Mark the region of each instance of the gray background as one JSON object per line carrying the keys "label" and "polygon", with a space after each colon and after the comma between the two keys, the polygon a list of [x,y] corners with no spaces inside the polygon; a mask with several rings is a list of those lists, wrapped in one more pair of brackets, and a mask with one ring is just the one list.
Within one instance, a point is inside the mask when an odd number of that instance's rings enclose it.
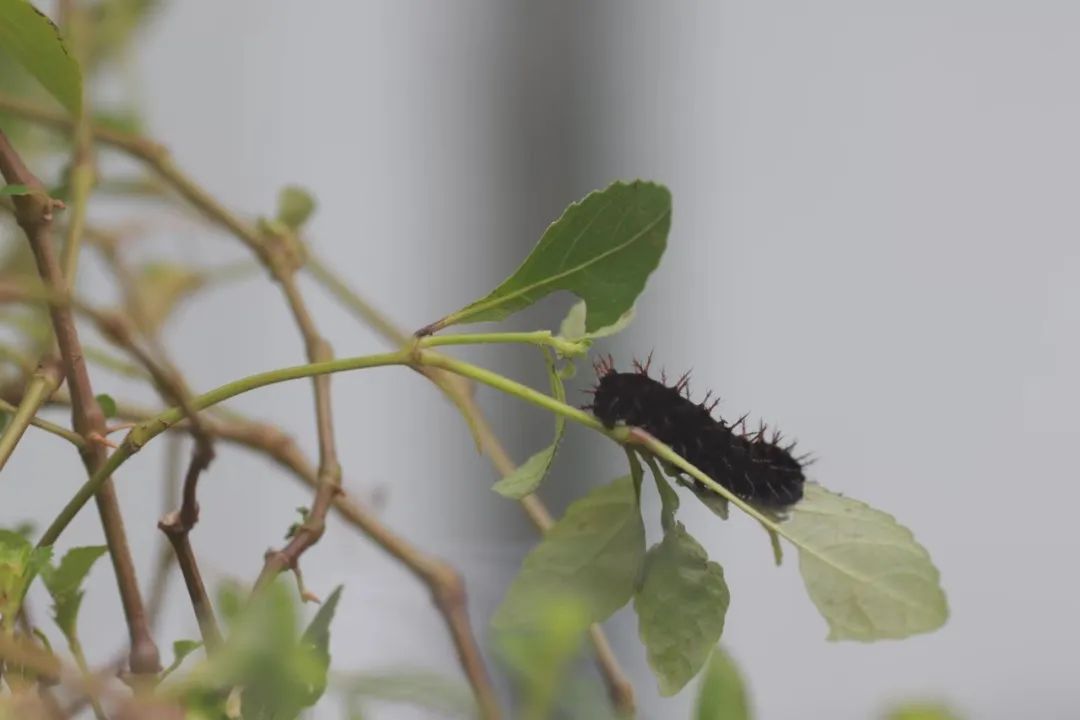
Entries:
{"label": "gray background", "polygon": [[[748,676],[759,718],[870,718],[901,697],[945,698],[971,718],[1066,718],[1080,715],[1074,660],[1080,628],[1075,609],[1077,393],[1078,216],[1080,12],[1065,2],[570,3],[218,2],[173,2],[142,45],[138,73],[154,134],[168,142],[180,163],[231,206],[250,214],[271,212],[278,187],[293,182],[308,186],[320,201],[310,240],[349,280],[409,328],[419,326],[487,291],[510,271],[567,203],[616,178],[646,177],[667,183],[676,201],[669,251],[644,293],[633,328],[608,346],[623,363],[654,348],[667,369],[695,368],[696,388],[720,391],[725,415],[752,413],[778,423],[819,456],[813,479],[893,513],[932,551],[948,592],[953,618],[938,633],[891,644],[832,644],[802,588],[793,555],[776,570],[761,530],[741,517],[723,525],[687,499],[681,515],[726,571],[734,596],[724,639]],[[349,491],[361,498],[385,491],[384,520],[464,569],[480,629],[533,538],[516,508],[487,490],[494,477],[450,407],[413,374],[377,369],[334,379],[337,419]],[[307,581],[318,593],[347,584],[332,651],[340,669],[405,664],[457,674],[450,644],[424,590],[365,541],[337,523],[304,563]],[[302,359],[302,348],[275,286],[250,280],[195,302],[171,328],[170,346],[198,389]],[[203,519],[193,539],[209,577],[251,578],[309,493],[242,451],[223,451],[203,488]],[[77,460],[35,432],[4,473],[2,517],[49,516],[81,478]],[[126,466],[117,481],[145,581],[157,536],[161,449],[150,448]],[[619,450],[575,430],[547,494],[556,508],[624,469]],[[693,691],[659,700],[627,612],[609,622],[619,655],[635,675],[644,717],[687,717]],[[310,453],[316,445],[306,382],[242,397],[236,406],[287,427]],[[188,261],[211,264],[245,256],[236,242],[178,218],[157,228],[156,247]],[[485,390],[480,395],[519,460],[548,441],[550,419]],[[99,569],[86,602],[85,642],[91,648],[122,644],[122,625],[108,572]],[[339,355],[372,352],[379,342],[311,286],[313,304]],[[528,353],[485,351],[469,356],[539,385],[543,374]],[[161,644],[195,632],[183,592],[175,585]],[[562,296],[510,326],[551,325],[570,302]],[[81,515],[70,543],[98,540],[96,517]],[[34,477],[34,489],[13,506],[14,478]],[[100,292],[100,274],[89,264],[84,289]],[[413,717],[412,712],[386,707],[380,717]],[[127,392],[103,375],[101,389]]]}

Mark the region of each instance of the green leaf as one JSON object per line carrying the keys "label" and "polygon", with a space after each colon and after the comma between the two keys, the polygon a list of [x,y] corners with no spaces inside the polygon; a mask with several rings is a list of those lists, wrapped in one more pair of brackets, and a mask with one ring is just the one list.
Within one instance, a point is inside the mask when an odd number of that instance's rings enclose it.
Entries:
{"label": "green leaf", "polygon": [[661,541],[648,552],[642,584],[634,597],[634,606],[639,618],[639,632],[646,649],[649,663],[658,680],[661,695],[668,696],[677,693],[699,672],[721,635],[730,597],[721,566],[708,560],[706,552],[681,523],[675,523]]}
{"label": "green leaf", "polygon": [[51,547],[36,548],[21,534],[5,529],[0,529],[0,618],[2,622],[0,629],[11,630],[30,583],[48,564],[52,551]]}
{"label": "green leaf", "polygon": [[626,328],[633,320],[635,312],[633,306],[628,310],[612,324],[598,329],[590,333],[585,331],[585,321],[587,313],[585,301],[581,300],[574,304],[560,325],[559,335],[568,340],[593,340],[614,335]]}
{"label": "green leaf", "polygon": [[636,180],[629,184],[618,182],[570,206],[559,220],[550,226],[525,262],[489,295],[444,318],[427,329],[433,331],[455,324],[499,320],[527,307],[554,291],[567,289],[586,302],[585,330],[590,333],[615,323],[630,310],[664,251],[671,219],[671,197],[666,187]]}
{"label": "green leaf", "polygon": [[749,700],[743,680],[737,667],[729,655],[717,646],[713,651],[700,684],[694,714],[694,720],[748,720],[752,717]]}
{"label": "green leaf", "polygon": [[158,334],[178,306],[206,285],[206,279],[204,275],[181,265],[166,263],[150,263],[140,268],[134,282],[133,295],[138,311],[134,315],[134,319],[144,333],[152,336]]}
{"label": "green leaf", "polygon": [[665,534],[675,526],[675,517],[680,504],[678,494],[669,484],[665,478],[655,458],[646,454],[645,458],[651,470],[657,490],[661,500],[661,526]]}
{"label": "green leaf", "polygon": [[159,677],[159,682],[165,679],[179,668],[186,657],[202,646],[201,642],[190,640],[178,640],[173,643],[173,648],[174,658],[172,663],[163,671]]}
{"label": "green leaf", "polygon": [[896,522],[893,517],[858,501],[831,493],[815,483],[807,483],[803,499],[791,509],[789,519],[779,525],[780,531],[799,548],[800,570],[810,596],[830,627],[828,639],[867,641],[902,638],[935,630],[944,624],[948,616],[946,597],[940,585],[940,577],[926,550],[916,542],[911,532]]}
{"label": "green leaf", "polygon": [[[534,492],[549,472],[555,456],[564,434],[566,422],[564,416],[555,414],[555,435],[552,443],[532,456],[511,473],[494,484],[492,489],[503,496],[512,499],[520,499]],[[565,402],[566,398],[562,377],[555,365],[555,360],[550,353],[545,353],[552,395],[561,402]]]}
{"label": "green leaf", "polygon": [[314,705],[325,691],[327,682],[326,674],[330,663],[329,645],[330,639],[329,627],[335,613],[342,591],[342,586],[338,586],[322,604],[314,617],[304,632],[301,642],[318,660],[321,666],[321,676],[317,678],[317,682],[309,684],[307,688],[307,705]]}
{"label": "green leaf", "polygon": [[106,419],[110,419],[116,417],[117,413],[117,406],[115,401],[109,394],[98,394],[95,398]]}
{"label": "green leaf", "polygon": [[525,558],[521,571],[512,583],[502,604],[493,618],[493,625],[501,629],[533,625],[547,602],[556,597],[570,597],[581,602],[585,610],[584,617],[587,622],[602,621],[624,605],[631,598],[645,552],[645,534],[633,481],[628,475],[599,488],[571,504],[564,516],[554,524],[537,547]]}
{"label": "green leaf", "polygon": [[315,199],[303,188],[298,186],[287,186],[279,192],[278,203],[277,220],[294,231],[300,229],[313,213],[316,207]]}
{"label": "green leaf", "polygon": [[69,55],[58,30],[51,20],[26,0],[0,0],[0,46],[16,59],[63,105],[75,116],[81,112],[82,90],[82,79],[78,63]]}
{"label": "green leaf", "polygon": [[58,626],[67,638],[75,637],[77,618],[83,595],[81,588],[83,582],[93,565],[108,549],[104,546],[74,547],[66,553],[56,568],[44,568],[42,574],[46,586],[53,598],[53,616]]}
{"label": "green leaf", "polygon": [[7,425],[10,421],[10,414],[6,411],[0,410],[0,433],[7,427]]}
{"label": "green leaf", "polygon": [[[11,184],[0,187],[0,196],[5,196],[26,195],[32,192],[26,185],[20,184]],[[4,0],[0,0],[1,3]]]}
{"label": "green leaf", "polygon": [[522,697],[519,718],[548,718],[557,716],[554,710],[559,699],[565,695],[567,673],[574,659],[578,656],[589,620],[588,608],[581,598],[563,594],[556,597],[537,609],[531,625],[526,628],[517,627],[500,632],[497,637],[497,646],[504,664],[509,668]]}
{"label": "green leaf", "polygon": [[403,668],[351,674],[334,684],[340,685],[347,699],[347,703],[355,705],[364,700],[373,700],[392,703],[406,703],[432,711],[439,717],[457,717],[471,720],[477,717],[476,705],[470,689],[464,682],[427,671]]}

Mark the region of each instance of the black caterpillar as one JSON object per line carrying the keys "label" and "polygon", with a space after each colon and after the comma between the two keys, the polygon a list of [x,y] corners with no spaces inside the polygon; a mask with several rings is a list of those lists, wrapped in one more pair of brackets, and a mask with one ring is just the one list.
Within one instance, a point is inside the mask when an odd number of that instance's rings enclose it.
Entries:
{"label": "black caterpillar", "polygon": [[802,498],[805,478],[803,472],[805,456],[798,459],[791,454],[794,443],[781,447],[779,433],[774,431],[768,438],[764,424],[756,431],[745,433],[744,418],[731,425],[713,417],[712,412],[718,400],[708,405],[710,393],[700,405],[689,400],[688,373],[671,387],[648,376],[649,362],[644,365],[634,361],[635,372],[623,373],[615,371],[612,359],[608,356],[594,364],[599,380],[593,391],[593,403],[588,407],[603,424],[610,428],[621,422],[644,430],[665,444],[738,497],[757,504],[779,508],[794,504]]}

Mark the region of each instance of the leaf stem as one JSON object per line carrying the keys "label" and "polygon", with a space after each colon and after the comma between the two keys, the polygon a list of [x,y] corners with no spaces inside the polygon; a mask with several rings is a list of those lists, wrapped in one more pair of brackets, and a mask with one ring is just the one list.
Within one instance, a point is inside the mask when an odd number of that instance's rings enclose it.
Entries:
{"label": "leaf stem", "polygon": [[422,348],[445,346],[486,344],[530,344],[542,347],[551,347],[564,356],[571,357],[585,354],[588,348],[587,343],[567,339],[554,335],[548,330],[527,332],[480,333],[424,336],[418,339],[418,346]]}

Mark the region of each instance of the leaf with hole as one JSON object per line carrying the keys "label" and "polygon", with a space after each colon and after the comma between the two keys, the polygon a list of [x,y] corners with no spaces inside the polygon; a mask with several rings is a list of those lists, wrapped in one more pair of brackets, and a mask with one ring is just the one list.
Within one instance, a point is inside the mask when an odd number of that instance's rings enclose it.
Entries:
{"label": "leaf with hole", "polygon": [[602,621],[628,602],[633,595],[635,584],[645,553],[645,534],[633,481],[628,475],[594,490],[570,505],[564,516],[551,527],[541,542],[527,555],[502,604],[493,618],[493,625],[500,629],[532,626],[542,616],[543,608],[552,598],[569,597],[581,602],[585,610],[583,617],[589,622]]}
{"label": "leaf with hole", "polygon": [[617,319],[613,324],[599,328],[592,332],[585,332],[585,321],[587,314],[585,301],[577,301],[560,324],[559,335],[568,340],[593,340],[607,337],[617,334],[629,326],[635,316],[633,306]]}
{"label": "leaf with hole", "polygon": [[487,296],[425,328],[424,332],[433,332],[454,324],[500,320],[531,305],[552,292],[567,289],[586,302],[585,332],[592,332],[614,324],[630,310],[665,250],[671,215],[671,196],[666,187],[649,182],[635,181],[631,183],[618,182],[571,205],[558,220],[549,227],[537,245],[519,268]]}
{"label": "leaf with hole", "polygon": [[51,20],[26,0],[0,0],[0,47],[21,63],[73,116],[81,112],[82,94],[82,77],[78,64],[67,51],[58,29]]}
{"label": "leaf with hole", "polygon": [[814,483],[807,483],[803,499],[791,509],[789,518],[778,526],[781,533],[798,547],[800,570],[811,599],[829,625],[829,639],[867,641],[902,638],[935,630],[944,624],[948,616],[948,608],[939,573],[926,550],[916,542],[911,532],[889,515],[858,501],[832,493]]}
{"label": "leaf with hole", "polygon": [[668,696],[677,693],[698,673],[721,636],[730,597],[721,566],[709,560],[705,550],[677,521],[665,535],[662,541],[650,550],[645,562],[642,581],[633,601],[639,620],[639,633],[646,648],[648,661],[657,678],[661,695]]}

